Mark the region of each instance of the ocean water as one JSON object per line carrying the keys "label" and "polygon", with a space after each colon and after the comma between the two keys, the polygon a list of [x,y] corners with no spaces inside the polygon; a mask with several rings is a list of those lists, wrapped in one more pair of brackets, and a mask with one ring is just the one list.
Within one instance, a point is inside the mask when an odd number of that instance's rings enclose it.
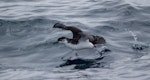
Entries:
{"label": "ocean water", "polygon": [[[0,80],[150,80],[150,1],[146,0],[79,0],[81,1],[73,0],[0,0]],[[112,51],[102,53],[103,57],[99,59],[99,54],[97,54],[95,50],[91,49],[87,49],[78,51],[79,57],[76,59],[76,57],[71,50],[64,45],[59,43],[55,43],[59,37],[65,36],[68,37],[72,37],[71,32],[52,28],[56,22],[64,23],[62,24],[76,26],[84,31],[91,33],[91,34],[103,36],[107,40],[107,45],[99,46],[98,49],[100,52],[105,47]],[[68,63],[70,57],[73,57],[72,62],[76,60],[84,64],[73,63],[68,65],[63,65]],[[61,59],[62,56],[65,56],[66,60]],[[86,65],[86,61],[90,63],[90,65]]]}

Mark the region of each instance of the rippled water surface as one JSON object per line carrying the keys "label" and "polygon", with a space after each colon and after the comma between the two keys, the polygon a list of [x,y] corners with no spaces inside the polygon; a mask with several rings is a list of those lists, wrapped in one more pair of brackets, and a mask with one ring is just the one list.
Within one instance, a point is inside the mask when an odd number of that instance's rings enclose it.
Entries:
{"label": "rippled water surface", "polygon": [[[79,0],[81,1],[73,0],[10,0],[0,0],[0,80],[150,80],[150,22],[150,1],[146,0]],[[69,51],[72,51],[64,45],[57,43],[55,43],[59,37],[65,36],[68,37],[72,37],[71,32],[57,29],[53,29],[52,27],[56,22],[64,23],[62,24],[76,26],[84,31],[91,33],[91,34],[103,36],[106,39],[107,43],[105,47],[112,51],[102,54],[105,56],[101,59],[98,59],[98,55],[95,50],[91,49],[87,49],[79,51],[78,52],[80,59],[83,60],[91,61],[93,67],[88,67],[85,69],[75,69],[76,64],[72,65],[64,66],[59,66],[66,62],[61,59],[61,57],[69,53],[66,57],[70,56],[75,57],[75,55]],[[100,52],[104,46],[99,46]],[[99,67],[94,65],[99,64]]]}

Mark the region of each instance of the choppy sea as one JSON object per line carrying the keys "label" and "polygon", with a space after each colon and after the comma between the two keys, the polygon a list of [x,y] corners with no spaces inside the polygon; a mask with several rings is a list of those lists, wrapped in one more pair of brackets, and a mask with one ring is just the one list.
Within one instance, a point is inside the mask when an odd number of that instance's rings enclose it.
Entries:
{"label": "choppy sea", "polygon": [[[150,1],[146,0],[77,0],[15,0],[0,0],[0,80],[150,80]],[[59,43],[55,43],[59,37],[65,36],[68,37],[72,37],[71,32],[52,28],[54,24],[59,22],[67,25],[76,26],[84,31],[91,33],[91,34],[103,36],[106,40],[107,44],[103,47],[106,47],[111,51],[107,52],[103,52],[103,57],[99,58],[99,56],[94,49],[86,49],[78,51],[79,58],[70,59],[62,60],[61,57],[65,55],[67,58],[76,56],[71,52],[71,50],[64,45]],[[99,51],[102,51],[103,46],[99,46]]]}

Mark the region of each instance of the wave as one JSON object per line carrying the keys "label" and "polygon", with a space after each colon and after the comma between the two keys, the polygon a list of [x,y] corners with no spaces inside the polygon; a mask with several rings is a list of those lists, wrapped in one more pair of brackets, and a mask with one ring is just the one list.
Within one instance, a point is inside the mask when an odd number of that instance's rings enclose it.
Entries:
{"label": "wave", "polygon": [[45,19],[39,19],[25,20],[4,20],[0,19],[0,35],[4,35],[8,34],[15,35],[19,35],[29,33],[32,31],[42,31],[49,30],[49,28],[55,23],[60,21]]}
{"label": "wave", "polygon": [[[146,65],[146,69],[150,66],[146,64],[150,61],[149,60],[149,53],[150,49],[149,40],[150,36],[149,34],[150,18],[150,14],[149,7],[141,7],[132,5],[127,3],[122,0],[115,0],[117,1],[109,0],[95,0],[91,1],[87,0],[81,1],[82,3],[78,2],[74,4],[72,1],[58,2],[54,0],[55,4],[53,4],[54,6],[49,7],[51,4],[47,3],[47,2],[40,1],[47,4],[40,5],[36,3],[30,8],[34,8],[30,11],[22,11],[22,15],[17,16],[12,15],[14,18],[8,19],[9,15],[3,16],[4,14],[1,15],[0,22],[0,68],[2,75],[2,79],[9,79],[15,76],[13,79],[24,79],[21,77],[27,74],[31,74],[23,78],[30,80],[35,79],[43,79],[36,76],[36,75],[44,77],[47,75],[46,79],[50,79],[52,74],[57,73],[52,79],[58,79],[58,75],[61,80],[63,76],[65,79],[69,79],[70,75],[65,76],[65,73],[69,73],[65,70],[69,70],[75,77],[78,78],[83,75],[83,78],[88,77],[94,77],[90,79],[96,79],[95,76],[96,75],[103,74],[102,77],[96,77],[99,79],[103,78],[104,79],[108,79],[108,76],[103,76],[104,75],[112,75],[115,71],[114,80],[119,77],[121,79],[125,79],[136,78],[136,80],[143,78],[139,75],[143,75],[145,67],[142,65]],[[61,44],[57,44],[57,38],[64,36],[68,37],[72,36],[69,32],[62,30],[52,29],[52,26],[58,22],[63,23],[67,25],[73,25],[78,27],[93,34],[103,36],[106,40],[107,44],[104,46],[96,47],[101,51],[103,47],[106,47],[112,51],[102,55],[105,57],[103,58],[98,58],[97,52],[94,51],[96,50],[90,49],[78,51],[79,57],[76,58],[69,48]],[[47,10],[47,14],[39,14],[42,12],[32,10],[40,10],[41,8]],[[77,70],[77,72],[72,73],[72,69],[87,69],[82,71]],[[27,12],[34,13],[30,17],[24,16]],[[10,9],[8,12],[14,11],[14,13],[18,15],[17,10]],[[17,6],[15,5],[14,9],[19,8],[22,4]],[[55,67],[57,70],[53,72],[47,70],[53,70]],[[66,60],[60,59],[65,55]],[[43,72],[37,74],[38,70],[40,70]],[[130,73],[126,70],[131,70],[134,72]],[[136,72],[140,69],[141,74]],[[36,13],[41,15],[38,16],[34,15]],[[78,76],[78,72],[78,71],[82,74]],[[11,2],[11,1],[5,0],[5,2]],[[64,4],[66,3],[71,3],[68,5]],[[135,73],[138,75],[130,75]],[[32,75],[33,72],[35,72],[35,75]],[[6,75],[4,74],[10,74],[11,76]],[[148,76],[147,75],[142,77],[144,78]],[[56,8],[57,4],[60,6]],[[23,0],[24,2],[29,0]],[[25,17],[22,19],[19,17]],[[144,60],[145,64],[142,64]],[[95,71],[99,73],[95,74]],[[65,5],[61,5],[62,3]],[[36,6],[40,6],[40,8]],[[47,7],[43,7],[46,5]],[[7,8],[7,6],[4,7]],[[12,0],[13,1],[17,0]]]}

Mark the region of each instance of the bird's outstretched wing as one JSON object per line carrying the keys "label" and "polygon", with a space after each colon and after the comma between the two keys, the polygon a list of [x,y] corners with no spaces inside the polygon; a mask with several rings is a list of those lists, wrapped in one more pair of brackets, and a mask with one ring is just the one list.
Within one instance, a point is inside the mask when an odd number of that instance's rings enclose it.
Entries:
{"label": "bird's outstretched wing", "polygon": [[76,41],[78,41],[81,37],[82,32],[83,34],[82,30],[79,29],[79,28],[72,26],[67,26],[63,24],[59,23],[57,23],[52,27],[55,28],[60,28],[64,30],[70,30],[72,32],[73,36],[73,38],[72,39]]}
{"label": "bird's outstretched wing", "polygon": [[104,38],[100,36],[98,36],[87,34],[78,28],[73,26],[67,26],[63,24],[59,23],[57,23],[52,27],[55,28],[59,28],[65,30],[70,30],[73,34],[73,38],[69,40],[74,42],[71,42],[77,44],[79,40],[80,42],[81,40],[84,41],[88,39],[89,39],[90,42],[94,44],[105,44],[106,42]]}

